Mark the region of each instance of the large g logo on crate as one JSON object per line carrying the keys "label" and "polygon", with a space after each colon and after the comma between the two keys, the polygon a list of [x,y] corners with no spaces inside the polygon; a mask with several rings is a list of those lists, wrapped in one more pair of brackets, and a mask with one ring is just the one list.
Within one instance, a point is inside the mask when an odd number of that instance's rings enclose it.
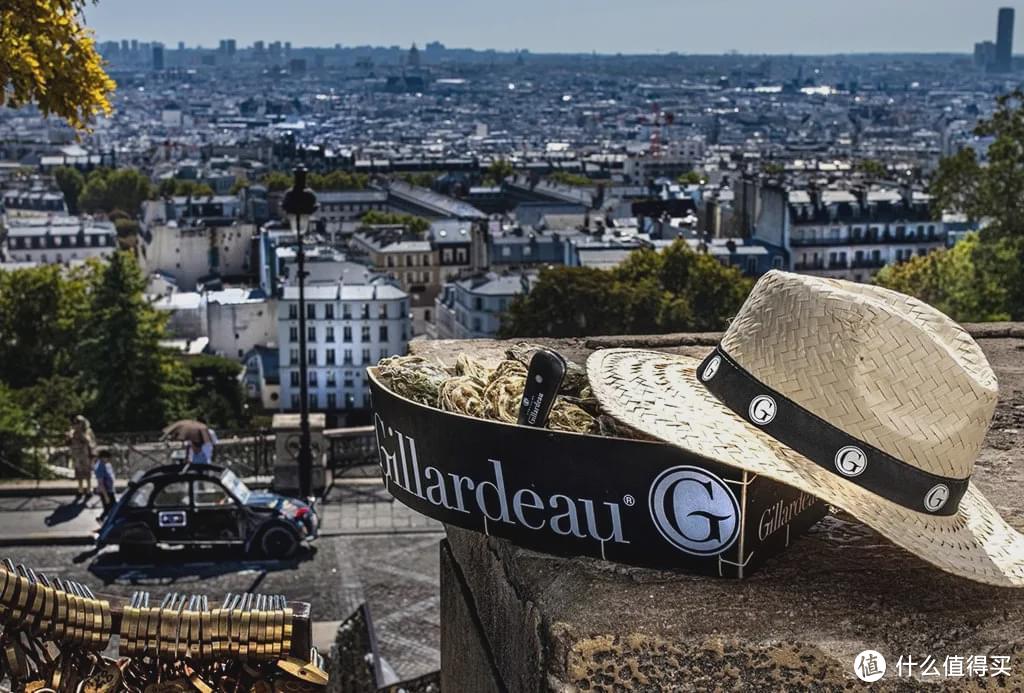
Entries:
{"label": "large g logo on crate", "polygon": [[725,552],[735,541],[740,531],[740,508],[735,496],[722,479],[702,468],[689,466],[677,466],[663,472],[654,480],[649,493],[649,508],[655,526],[664,538],[679,549],[692,555],[709,556]]}

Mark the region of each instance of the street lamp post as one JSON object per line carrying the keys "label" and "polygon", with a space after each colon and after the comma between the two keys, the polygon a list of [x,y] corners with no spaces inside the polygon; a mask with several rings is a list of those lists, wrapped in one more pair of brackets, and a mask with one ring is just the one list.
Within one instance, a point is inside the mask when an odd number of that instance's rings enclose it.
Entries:
{"label": "street lamp post", "polygon": [[299,299],[298,303],[299,321],[300,412],[300,446],[298,459],[300,496],[305,499],[312,496],[312,458],[309,416],[307,338],[305,292],[305,262],[304,237],[311,215],[317,210],[317,199],[312,190],[306,187],[307,171],[302,165],[294,169],[294,181],[293,188],[287,191],[282,202],[282,207],[288,216],[290,225],[297,237],[297,254]]}

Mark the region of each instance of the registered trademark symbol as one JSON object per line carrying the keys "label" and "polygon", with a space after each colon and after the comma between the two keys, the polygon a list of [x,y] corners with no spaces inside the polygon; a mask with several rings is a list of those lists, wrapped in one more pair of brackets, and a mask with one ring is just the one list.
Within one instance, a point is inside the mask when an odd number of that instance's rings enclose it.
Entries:
{"label": "registered trademark symbol", "polygon": [[623,497],[623,502],[627,507],[631,507],[635,505],[635,498],[631,495],[628,494]]}

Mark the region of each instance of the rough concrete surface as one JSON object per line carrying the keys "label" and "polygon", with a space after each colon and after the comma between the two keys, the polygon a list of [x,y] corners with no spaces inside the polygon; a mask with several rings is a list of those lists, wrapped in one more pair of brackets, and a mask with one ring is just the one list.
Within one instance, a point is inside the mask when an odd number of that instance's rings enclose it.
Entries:
{"label": "rough concrete surface", "polygon": [[[837,512],[747,580],[735,581],[628,567],[590,559],[563,559],[524,550],[504,541],[448,527],[450,545],[480,612],[479,617],[507,690],[840,690],[866,687],[852,673],[855,654],[872,648],[886,656],[890,673],[870,687],[877,690],[913,690],[928,684],[944,690],[1024,690],[1024,590],[999,589],[948,575],[900,549],[849,516]],[[1013,527],[1024,532],[1024,324],[970,326],[1000,379],[1000,403],[973,479]],[[983,678],[895,677],[897,657],[936,658],[940,672],[946,656],[1010,655],[1011,675]],[[590,349],[617,346],[647,347],[702,357],[717,335],[540,340],[581,361]],[[487,358],[499,357],[505,346],[499,342],[414,342],[414,352],[451,362],[460,350]]]}

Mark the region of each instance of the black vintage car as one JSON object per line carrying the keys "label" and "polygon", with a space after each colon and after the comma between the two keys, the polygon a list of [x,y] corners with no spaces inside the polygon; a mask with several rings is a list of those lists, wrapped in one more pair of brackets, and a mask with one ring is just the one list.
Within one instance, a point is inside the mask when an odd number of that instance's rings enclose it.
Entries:
{"label": "black vintage car", "polygon": [[317,537],[319,521],[315,510],[305,502],[273,493],[250,490],[230,469],[207,464],[177,464],[154,468],[136,475],[99,530],[97,541],[98,546],[117,544],[125,555],[145,555],[159,544],[183,546],[241,546],[248,552],[271,558],[284,558],[293,554],[302,541]]}

